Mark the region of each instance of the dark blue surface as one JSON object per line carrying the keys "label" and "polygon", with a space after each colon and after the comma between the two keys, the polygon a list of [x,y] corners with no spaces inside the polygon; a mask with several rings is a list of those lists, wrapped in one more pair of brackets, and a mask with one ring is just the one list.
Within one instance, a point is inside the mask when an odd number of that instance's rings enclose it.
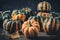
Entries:
{"label": "dark blue surface", "polygon": [[[24,7],[28,7],[27,6],[32,8],[32,9],[36,10],[36,7],[39,2],[44,1],[44,0],[0,0],[0,10],[4,11],[5,10],[9,10],[20,9]],[[60,12],[60,0],[45,0],[47,1],[52,5],[52,11],[55,11]]]}

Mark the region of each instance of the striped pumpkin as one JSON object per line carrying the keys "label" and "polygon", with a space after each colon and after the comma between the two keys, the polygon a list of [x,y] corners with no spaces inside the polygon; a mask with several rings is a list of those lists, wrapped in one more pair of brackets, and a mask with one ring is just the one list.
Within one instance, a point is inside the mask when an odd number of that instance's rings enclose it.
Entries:
{"label": "striped pumpkin", "polygon": [[45,12],[38,12],[37,16],[41,16],[43,19],[44,21],[47,17],[47,20],[51,15],[53,18],[52,14]]}
{"label": "striped pumpkin", "polygon": [[38,26],[38,22],[36,21],[33,22],[32,20],[27,20],[29,21],[25,21],[22,25],[22,33],[23,33],[25,37],[29,38],[33,38],[37,36],[39,32],[39,29],[37,28]]}
{"label": "striped pumpkin", "polygon": [[52,17],[48,18],[50,19],[46,19],[43,25],[43,29],[46,33],[51,34],[57,34],[58,30],[59,32],[59,26],[60,28],[59,24],[60,26],[58,19],[56,19]]}
{"label": "striped pumpkin", "polygon": [[39,30],[42,31],[44,30],[42,30],[43,26],[43,20],[41,16],[30,16],[28,20],[34,20],[38,22],[39,24]]}
{"label": "striped pumpkin", "polygon": [[21,22],[18,20],[13,21],[10,19],[6,19],[3,23],[3,29],[4,29],[10,33],[11,34],[15,32],[20,30],[21,28]]}
{"label": "striped pumpkin", "polygon": [[33,15],[32,10],[32,9],[28,7],[24,7],[26,8],[21,9],[21,12],[25,14],[26,16],[26,20],[25,18],[26,22],[28,18]]}
{"label": "striped pumpkin", "polygon": [[48,11],[46,12],[51,11],[51,7],[50,3],[49,3],[45,1],[41,2],[37,5],[37,10],[40,11]]}
{"label": "striped pumpkin", "polygon": [[15,20],[25,21],[26,17],[26,15],[23,11],[22,13],[22,10],[13,10],[11,17],[13,17],[10,19]]}

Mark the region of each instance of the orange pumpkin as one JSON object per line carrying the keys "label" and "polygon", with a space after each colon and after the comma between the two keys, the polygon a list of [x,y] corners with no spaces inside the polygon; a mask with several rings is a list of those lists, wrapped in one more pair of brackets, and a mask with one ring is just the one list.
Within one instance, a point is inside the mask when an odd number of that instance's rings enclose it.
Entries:
{"label": "orange pumpkin", "polygon": [[28,21],[30,20],[26,21],[22,24],[22,33],[23,33],[25,37],[30,38],[36,37],[38,35],[39,31],[38,27],[37,29],[38,25],[37,22],[33,22],[32,24],[32,21]]}

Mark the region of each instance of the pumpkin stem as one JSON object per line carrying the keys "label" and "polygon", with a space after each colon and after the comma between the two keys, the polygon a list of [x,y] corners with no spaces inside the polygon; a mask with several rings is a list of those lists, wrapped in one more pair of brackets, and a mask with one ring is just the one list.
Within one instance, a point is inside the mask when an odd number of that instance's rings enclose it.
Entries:
{"label": "pumpkin stem", "polygon": [[33,26],[32,25],[29,19],[29,27]]}

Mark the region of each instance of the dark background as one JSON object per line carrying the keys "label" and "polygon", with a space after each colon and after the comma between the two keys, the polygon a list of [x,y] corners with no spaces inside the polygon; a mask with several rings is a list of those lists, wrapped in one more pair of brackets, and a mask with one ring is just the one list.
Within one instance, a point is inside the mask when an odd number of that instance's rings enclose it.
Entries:
{"label": "dark background", "polygon": [[[37,4],[42,1],[45,1],[43,0],[0,0],[0,11],[10,10],[19,9],[24,8],[22,7],[27,7],[27,6],[33,9],[34,10],[38,9],[37,8]],[[60,0],[44,0],[48,2],[52,5],[52,11],[59,12],[60,12]]]}

